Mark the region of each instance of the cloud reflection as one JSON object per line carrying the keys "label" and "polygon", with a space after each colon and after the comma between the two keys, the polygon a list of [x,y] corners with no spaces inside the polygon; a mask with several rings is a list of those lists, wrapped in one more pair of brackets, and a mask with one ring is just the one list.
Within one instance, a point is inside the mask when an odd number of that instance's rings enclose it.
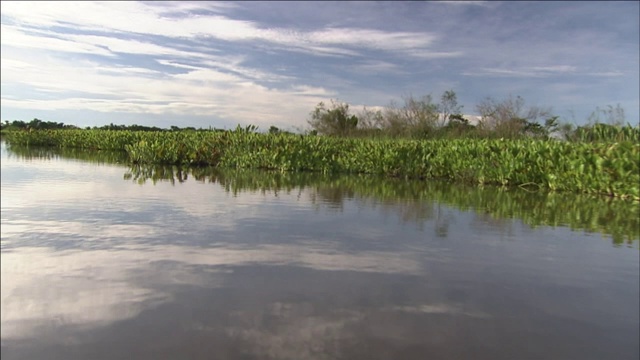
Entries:
{"label": "cloud reflection", "polygon": [[[140,274],[152,274],[151,267],[164,262],[169,262],[177,264],[166,277],[152,276],[156,280],[164,282],[163,287],[168,283],[210,287],[217,282],[211,278],[224,277],[228,269],[254,264],[309,268],[314,270],[370,272],[420,275],[422,269],[419,259],[409,253],[386,253],[366,250],[356,254],[345,254],[331,248],[313,247],[306,245],[268,245],[253,247],[231,245],[206,249],[172,245],[145,247],[132,245],[115,247],[109,250],[72,250],[54,251],[48,248],[21,248],[17,251],[2,252],[2,339],[29,337],[32,329],[53,320],[67,324],[99,326],[135,316],[147,306],[171,299],[171,295],[143,285],[149,283],[149,279],[139,282]],[[187,268],[196,265],[215,266],[219,271],[195,274]]]}
{"label": "cloud reflection", "polygon": [[[421,359],[432,353],[442,358],[465,358],[471,351],[508,343],[519,349],[553,348],[574,358],[600,357],[615,358],[633,351],[637,333],[637,249],[616,248],[567,229],[532,229],[512,219],[496,224],[477,214],[434,205],[433,194],[451,200],[451,192],[425,187],[419,200],[408,181],[386,187],[395,191],[394,196],[375,196],[377,180],[361,184],[362,179],[298,186],[263,187],[252,181],[228,181],[171,183],[141,185],[122,180],[123,167],[93,167],[74,162],[33,160],[29,168],[2,159],[1,339],[3,355],[53,359],[102,358],[172,359],[186,357],[307,359],[379,357]],[[510,200],[502,213],[513,214],[512,208],[523,204],[507,193],[472,192],[461,189],[460,200],[476,196]],[[513,358],[512,353],[494,353],[489,349],[475,359]],[[589,341],[578,349],[565,340],[567,335]],[[429,231],[449,221],[454,225],[440,235]],[[503,204],[497,201],[466,204]]]}

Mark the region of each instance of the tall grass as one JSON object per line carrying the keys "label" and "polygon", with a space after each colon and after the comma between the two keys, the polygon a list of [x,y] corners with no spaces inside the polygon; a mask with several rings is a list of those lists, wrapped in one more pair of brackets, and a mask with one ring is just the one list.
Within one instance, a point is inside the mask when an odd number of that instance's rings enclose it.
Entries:
{"label": "tall grass", "polygon": [[616,126],[602,123],[598,123],[590,126],[577,127],[573,132],[568,135],[568,140],[584,142],[614,142],[629,141],[637,143],[640,143],[640,127],[632,127],[629,123],[625,126]]}
{"label": "tall grass", "polygon": [[427,179],[432,178],[479,184],[490,184],[590,193],[640,200],[640,145],[636,142],[563,142],[559,141],[480,139],[432,140],[395,140],[342,138],[280,134],[261,134],[241,131],[233,132],[197,132],[191,131],[159,132],[108,131],[94,130],[11,132],[6,137],[9,143],[102,149],[125,150],[131,163],[205,165],[227,168],[252,168],[285,171],[310,171],[326,173],[356,173]]}

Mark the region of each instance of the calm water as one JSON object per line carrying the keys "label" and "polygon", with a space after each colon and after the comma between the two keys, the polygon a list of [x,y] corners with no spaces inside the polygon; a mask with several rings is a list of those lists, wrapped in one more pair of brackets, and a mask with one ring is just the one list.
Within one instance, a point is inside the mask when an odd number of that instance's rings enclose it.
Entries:
{"label": "calm water", "polygon": [[43,151],[7,149],[3,142],[1,164],[1,325],[2,359],[534,359],[639,359],[639,294],[638,205],[563,194],[532,194],[521,189],[509,191],[362,177],[325,177],[318,175],[247,172],[181,171],[170,168],[137,169],[114,163],[118,157],[77,152],[61,156]]}

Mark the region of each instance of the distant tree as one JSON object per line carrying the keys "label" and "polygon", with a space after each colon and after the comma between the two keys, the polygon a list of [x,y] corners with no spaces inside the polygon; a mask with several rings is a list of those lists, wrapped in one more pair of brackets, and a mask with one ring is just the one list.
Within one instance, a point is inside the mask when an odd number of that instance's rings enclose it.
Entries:
{"label": "distant tree", "polygon": [[277,134],[281,132],[279,128],[275,126],[271,125],[268,131],[271,134]]}
{"label": "distant tree", "polygon": [[456,113],[454,114],[450,114],[449,118],[447,119],[449,120],[448,124],[459,124],[470,125],[469,122],[469,120],[463,117],[463,115]]}
{"label": "distant tree", "polygon": [[591,113],[588,119],[589,124],[595,124],[604,123],[609,125],[618,126],[623,126],[625,123],[625,112],[621,105],[617,103],[616,107],[608,105],[606,109],[601,109],[600,107],[596,107],[596,110]]}
{"label": "distant tree", "polygon": [[365,106],[362,111],[358,113],[357,118],[358,116],[358,128],[366,130],[373,129],[379,129],[383,127],[384,123],[384,118],[383,114],[381,110],[373,110],[369,109]]}
{"label": "distant tree", "polygon": [[426,95],[421,98],[415,98],[411,95],[403,97],[404,104],[399,107],[393,100],[384,112],[384,128],[391,136],[399,136],[424,137],[436,127],[439,118],[438,109],[438,105],[434,104],[430,95]]}
{"label": "distant tree", "polygon": [[510,137],[535,133],[537,134],[542,127],[538,122],[539,119],[549,117],[551,113],[551,109],[542,108],[535,106],[525,107],[525,100],[519,96],[515,98],[511,97],[501,101],[497,101],[490,97],[486,98],[476,106],[476,110],[480,113],[481,117],[480,127],[486,130],[494,131],[494,135]]}
{"label": "distant tree", "polygon": [[6,119],[2,125],[2,129],[12,130],[21,129],[39,130],[50,129],[77,129],[77,127],[73,125],[66,125],[61,122],[45,121],[35,118],[32,121],[26,122],[19,120],[15,120],[11,122]]}
{"label": "distant tree", "polygon": [[335,100],[331,100],[331,106],[327,107],[323,102],[320,102],[311,113],[311,118],[308,122],[319,134],[328,135],[346,136],[354,132],[358,124],[358,118],[354,115],[350,115],[348,104]]}
{"label": "distant tree", "polygon": [[450,114],[448,121],[444,127],[440,128],[440,133],[445,137],[468,137],[472,135],[476,136],[476,127],[470,124],[468,119],[464,118],[462,114]]}
{"label": "distant tree", "polygon": [[456,93],[452,90],[448,90],[443,93],[438,109],[441,115],[440,120],[438,125],[441,126],[447,124],[453,114],[460,114],[462,111],[463,105],[458,105]]}

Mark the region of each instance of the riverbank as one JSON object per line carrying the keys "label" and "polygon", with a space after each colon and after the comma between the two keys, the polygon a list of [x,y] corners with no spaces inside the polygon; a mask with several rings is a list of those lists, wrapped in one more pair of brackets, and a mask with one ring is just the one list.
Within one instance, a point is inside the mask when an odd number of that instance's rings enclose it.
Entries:
{"label": "riverbank", "polygon": [[130,163],[214,166],[225,168],[249,168],[285,171],[310,171],[326,173],[360,173],[424,179],[441,179],[469,183],[527,187],[532,190],[543,189],[598,194],[640,201],[640,144],[630,142],[602,143],[565,142],[550,140],[502,140],[480,139],[432,140],[386,140],[345,138],[284,134],[265,134],[246,132],[198,132],[192,131],[152,132],[94,130],[5,131],[3,138],[10,144],[92,149],[121,150],[127,152]]}

